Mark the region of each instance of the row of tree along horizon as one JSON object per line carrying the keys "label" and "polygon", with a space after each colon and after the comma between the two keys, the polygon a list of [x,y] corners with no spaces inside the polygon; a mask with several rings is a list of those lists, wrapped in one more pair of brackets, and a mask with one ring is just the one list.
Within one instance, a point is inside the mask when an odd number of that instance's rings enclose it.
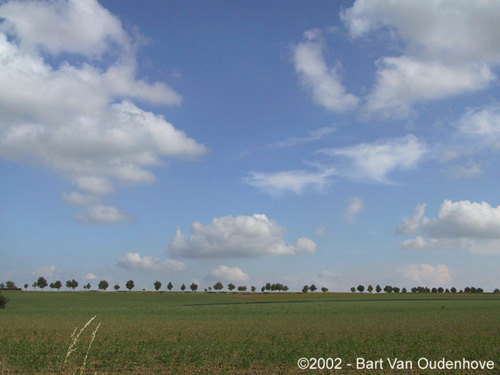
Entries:
{"label": "row of tree along horizon", "polygon": [[[469,287],[459,290],[454,287],[449,288],[437,287],[432,288],[419,286],[410,289],[412,293],[484,293],[483,288]],[[387,293],[409,293],[406,288],[393,287],[388,285],[383,288],[379,285],[374,286],[370,285],[366,288],[367,292],[371,293],[375,292],[378,293],[382,292]],[[45,278],[41,276],[38,280],[32,283],[33,289],[39,288],[42,290],[48,286],[52,289],[60,290],[63,286],[62,282],[58,280],[49,284]],[[267,283],[259,289],[262,293],[267,292],[289,292],[288,286],[278,283]],[[0,283],[0,289],[9,290],[20,290],[13,281],[8,281]],[[220,281],[204,289],[205,292],[220,291],[224,289],[224,285]],[[235,290],[242,292],[247,292],[247,286],[243,285],[236,287],[233,283],[229,283],[226,288],[231,292]],[[65,281],[65,285],[68,289],[75,290],[79,284],[75,279]],[[315,292],[319,288],[314,284],[310,285],[305,285],[302,289],[302,293]],[[106,280],[101,280],[97,286],[99,290],[106,291],[110,285]],[[365,288],[362,284],[351,288],[352,293],[358,292],[363,293]],[[135,287],[134,280],[130,280],[125,283],[125,287],[131,292]],[[160,291],[162,284],[160,281],[155,281],[153,285],[156,291]],[[198,284],[192,282],[189,288],[192,292],[198,291]],[[172,282],[168,282],[167,288],[170,292],[174,287]],[[82,287],[89,292],[91,288],[91,284],[88,283]],[[118,284],[114,284],[113,289],[118,292],[122,287]],[[184,292],[187,288],[185,284],[181,284],[180,290]],[[330,290],[325,287],[321,287],[321,290],[324,294]],[[257,288],[251,285],[250,292],[256,292]],[[492,293],[500,293],[500,291],[497,287]],[[28,290],[29,284],[24,284],[24,289]]]}

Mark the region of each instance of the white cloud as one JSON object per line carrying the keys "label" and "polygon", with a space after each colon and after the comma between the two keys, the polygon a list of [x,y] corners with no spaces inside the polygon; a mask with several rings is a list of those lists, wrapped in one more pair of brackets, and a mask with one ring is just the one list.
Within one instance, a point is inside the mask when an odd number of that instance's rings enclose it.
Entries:
{"label": "white cloud", "polygon": [[285,192],[289,191],[298,195],[302,195],[306,190],[311,189],[318,191],[322,191],[330,182],[329,177],[335,175],[335,171],[332,169],[327,169],[323,171],[313,172],[298,170],[283,171],[272,173],[252,172],[250,177],[243,178],[243,182],[251,186],[257,187],[264,192],[275,196],[279,196]]}
{"label": "white cloud", "polygon": [[269,220],[264,214],[256,214],[252,216],[227,216],[219,218],[214,218],[210,224],[206,225],[195,221],[191,227],[191,236],[184,236],[179,228],[173,240],[167,249],[170,254],[180,257],[195,258],[247,258],[271,255],[289,255],[301,253],[314,253],[318,250],[316,243],[308,238],[300,238],[293,244],[286,244],[284,237],[286,229],[278,225],[274,220]]}
{"label": "white cloud", "polygon": [[365,208],[364,202],[358,197],[356,196],[352,198],[352,199],[344,214],[344,216],[348,222],[352,224],[355,222],[359,212]]}
{"label": "white cloud", "polygon": [[491,239],[495,238],[500,239],[500,206],[496,207],[492,207],[486,202],[479,203],[467,201],[452,202],[451,200],[445,200],[439,209],[438,218],[424,221],[423,230],[430,236],[434,238],[455,238],[466,237],[480,239]]}
{"label": "white cloud", "polygon": [[[207,152],[207,148],[187,136],[159,115],[141,109],[132,101],[137,100],[166,105],[179,105],[182,97],[161,81],[150,83],[137,78],[134,40],[121,26],[120,21],[95,1],[72,0],[55,2],[51,1],[8,2],[0,6],[0,89],[0,138],[0,158],[45,166],[58,172],[73,183],[76,189],[92,194],[106,194],[114,191],[114,182],[129,184],[155,182],[155,176],[149,168],[161,165],[169,158],[195,158]],[[62,61],[56,67],[49,63],[46,53],[54,55],[54,59],[66,58],[66,53],[73,54],[71,60],[76,62]]]}
{"label": "white cloud", "polygon": [[98,276],[92,273],[87,273],[85,277],[86,280],[94,280],[98,278]]}
{"label": "white cloud", "polygon": [[450,167],[447,171],[447,174],[452,178],[456,179],[473,178],[478,176],[483,173],[483,171],[479,163],[472,161],[474,160],[469,160],[468,164],[462,165],[458,164]]}
{"label": "white cloud", "polygon": [[323,55],[323,51],[325,47],[319,30],[309,30],[304,35],[304,40],[294,46],[294,57],[295,69],[300,78],[302,86],[312,94],[313,101],[317,104],[329,110],[337,112],[342,112],[350,110],[357,106],[359,99],[355,96],[346,92],[345,88],[342,84],[339,75],[340,62],[335,67],[328,68]]}
{"label": "white cloud", "polygon": [[183,262],[170,259],[161,259],[150,256],[142,256],[138,253],[127,253],[124,257],[120,257],[117,262],[117,265],[122,268],[129,270],[163,271],[169,270],[174,271],[181,271],[185,270],[185,265]]}
{"label": "white cloud", "polygon": [[239,268],[237,267],[228,267],[224,265],[220,265],[219,267],[211,271],[209,275],[204,279],[209,280],[219,280],[233,282],[245,282],[250,280],[250,277]]}
{"label": "white cloud", "polygon": [[458,124],[458,128],[461,133],[469,137],[472,137],[489,142],[497,141],[500,137],[500,106],[490,106],[482,108],[468,109],[464,115],[460,120]]}
{"label": "white cloud", "polygon": [[464,66],[451,66],[438,62],[431,62],[403,56],[401,57],[388,57],[380,59],[377,64],[378,68],[376,82],[371,92],[367,98],[366,110],[370,112],[379,112],[387,116],[406,117],[412,113],[411,108],[414,103],[440,99],[467,92],[471,92],[486,88],[489,83],[497,77],[483,64],[476,64]]}
{"label": "white cloud", "polygon": [[64,193],[63,196],[64,201],[69,204],[74,205],[89,205],[95,203],[97,201],[96,197],[88,195],[84,195],[76,192],[71,192],[73,193]]}
{"label": "white cloud", "polygon": [[500,10],[500,3],[493,1],[474,2],[466,1],[446,1],[436,2],[432,0],[411,2],[407,1],[381,0],[357,0],[353,6],[340,15],[353,38],[365,37],[377,30],[388,28],[393,31],[392,36],[397,35],[402,41],[403,55],[396,57],[382,57],[378,62],[378,71],[375,85],[368,97],[366,109],[370,111],[381,112],[387,116],[406,116],[411,113],[412,105],[419,102],[439,99],[486,88],[496,78],[491,69],[500,63],[500,48],[496,37],[500,32],[500,27],[497,21]]}
{"label": "white cloud", "polygon": [[493,207],[487,202],[476,203],[465,200],[456,202],[445,200],[439,210],[438,217],[434,219],[422,218],[419,212],[411,219],[405,219],[398,229],[399,233],[418,233],[419,235],[414,238],[403,241],[400,246],[405,249],[434,249],[455,248],[467,250],[474,253],[491,254],[499,254],[500,234],[500,207]]}
{"label": "white cloud", "polygon": [[121,222],[134,221],[136,220],[133,216],[114,207],[98,204],[87,207],[86,211],[76,216],[79,221],[90,223],[110,223]]}
{"label": "white cloud", "polygon": [[421,160],[424,155],[427,151],[426,145],[413,135],[408,135],[401,138],[396,138],[370,143],[363,143],[353,146],[336,149],[324,149],[317,152],[334,157],[340,156],[349,160],[348,165],[343,173],[347,176],[355,179],[368,180],[384,183],[390,182],[387,178],[388,174],[395,170],[403,170],[415,167]]}
{"label": "white cloud", "polygon": [[411,264],[398,267],[399,273],[404,277],[416,283],[420,286],[430,286],[428,287],[440,286],[449,287],[452,283],[452,278],[449,267],[445,265],[440,265],[434,266],[427,264]]}
{"label": "white cloud", "polygon": [[403,222],[397,227],[396,233],[401,234],[414,234],[420,229],[420,225],[425,213],[426,204],[419,204],[415,209],[414,216],[408,217],[403,218]]}
{"label": "white cloud", "polygon": [[128,46],[130,42],[128,35],[123,29],[120,20],[105,9],[95,0],[70,0],[55,2],[40,1],[8,2],[0,7],[0,17],[7,19],[0,29],[15,34],[21,41],[24,48],[29,49],[40,48],[52,54],[67,53],[76,53],[88,56],[99,56],[108,50],[111,44],[116,44],[123,48]]}

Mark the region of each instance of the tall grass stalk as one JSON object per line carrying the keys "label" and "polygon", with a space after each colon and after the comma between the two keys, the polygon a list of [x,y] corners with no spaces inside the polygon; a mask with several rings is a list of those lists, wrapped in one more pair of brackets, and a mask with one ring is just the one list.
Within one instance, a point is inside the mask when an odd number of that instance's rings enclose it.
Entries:
{"label": "tall grass stalk", "polygon": [[[71,336],[69,345],[63,362],[61,366],[58,374],[61,375],[63,370],[67,363],[70,356],[77,348],[78,341],[80,337],[83,332],[91,323],[96,317],[97,315],[93,316],[78,332],[78,327],[76,327]],[[97,329],[93,332],[93,336],[91,340],[91,345],[95,336],[96,331],[97,333]],[[90,349],[90,345],[87,351],[87,355]],[[87,356],[86,354],[85,361],[86,361]]]}
{"label": "tall grass stalk", "polygon": [[87,350],[86,354],[85,355],[83,363],[80,369],[80,375],[82,375],[85,367],[89,352],[95,339],[96,334],[101,324],[100,322],[92,333]]}

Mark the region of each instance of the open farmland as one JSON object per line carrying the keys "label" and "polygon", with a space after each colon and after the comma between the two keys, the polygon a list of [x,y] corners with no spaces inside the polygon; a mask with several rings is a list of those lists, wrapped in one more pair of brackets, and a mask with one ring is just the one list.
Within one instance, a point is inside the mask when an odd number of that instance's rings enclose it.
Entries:
{"label": "open farmland", "polygon": [[6,310],[0,310],[0,361],[3,374],[47,374],[58,373],[68,346],[70,336],[76,326],[81,327],[93,316],[98,316],[81,336],[77,351],[73,353],[62,373],[72,373],[83,361],[92,330],[102,322],[88,357],[84,374],[119,374],[222,374],[323,373],[319,370],[298,370],[297,359],[304,357],[341,358],[344,366],[355,361],[357,357],[374,360],[381,358],[398,358],[415,362],[422,357],[434,360],[446,359],[493,360],[496,369],[488,371],[451,370],[443,371],[409,370],[397,372],[393,370],[340,370],[331,372],[347,374],[426,374],[498,374],[500,361],[500,297],[489,294],[480,295],[342,294],[263,294],[116,292],[3,292],[10,300]]}

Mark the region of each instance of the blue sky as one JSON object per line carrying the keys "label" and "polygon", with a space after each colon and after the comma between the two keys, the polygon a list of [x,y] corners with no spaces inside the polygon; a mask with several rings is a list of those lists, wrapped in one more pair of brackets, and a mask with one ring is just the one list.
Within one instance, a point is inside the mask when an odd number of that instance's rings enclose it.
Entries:
{"label": "blue sky", "polygon": [[155,279],[175,286],[197,282],[202,290],[218,281],[258,287],[267,282],[283,282],[295,291],[311,283],[343,292],[358,284],[413,286],[480,286],[490,291],[500,285],[500,204],[497,191],[500,143],[499,65],[500,4],[496,2],[424,1],[282,1],[158,2],[73,0],[56,2],[10,1],[0,4],[0,280],[31,284],[39,275],[52,281],[76,278],[82,285],[107,279],[112,285],[134,279],[138,288],[151,289]]}

